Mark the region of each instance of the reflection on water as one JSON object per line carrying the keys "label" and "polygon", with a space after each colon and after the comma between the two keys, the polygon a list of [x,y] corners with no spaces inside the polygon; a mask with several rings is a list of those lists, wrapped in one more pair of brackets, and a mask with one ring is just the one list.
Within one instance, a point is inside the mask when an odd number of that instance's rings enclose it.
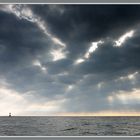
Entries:
{"label": "reflection on water", "polygon": [[140,136],[140,117],[0,117],[0,136],[51,136],[133,136],[135,135]]}

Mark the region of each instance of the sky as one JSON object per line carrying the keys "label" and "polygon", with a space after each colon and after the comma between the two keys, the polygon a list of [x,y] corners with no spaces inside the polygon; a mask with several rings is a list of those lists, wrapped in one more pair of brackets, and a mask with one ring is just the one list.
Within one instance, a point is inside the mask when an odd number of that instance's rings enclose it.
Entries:
{"label": "sky", "polygon": [[51,115],[82,116],[86,115],[89,116],[136,115],[140,115],[140,17],[140,5],[81,5],[77,4],[73,5],[56,4],[1,4],[0,7],[0,111],[0,115],[8,115],[10,111],[14,115],[36,116],[37,115]]}

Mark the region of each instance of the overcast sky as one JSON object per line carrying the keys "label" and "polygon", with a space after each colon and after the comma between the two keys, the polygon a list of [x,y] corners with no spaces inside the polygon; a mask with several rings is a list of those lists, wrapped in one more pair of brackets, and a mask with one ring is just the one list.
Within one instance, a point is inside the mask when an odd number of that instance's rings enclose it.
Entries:
{"label": "overcast sky", "polygon": [[98,115],[140,115],[140,5],[46,5],[12,5],[0,5],[0,111],[0,115],[6,115],[10,112],[14,115]]}

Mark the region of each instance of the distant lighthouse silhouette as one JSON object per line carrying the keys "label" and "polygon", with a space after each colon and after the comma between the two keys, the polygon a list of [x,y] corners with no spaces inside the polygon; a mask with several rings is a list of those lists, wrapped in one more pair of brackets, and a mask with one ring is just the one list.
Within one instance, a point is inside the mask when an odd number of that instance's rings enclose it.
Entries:
{"label": "distant lighthouse silhouette", "polygon": [[11,113],[9,113],[9,117],[11,117]]}

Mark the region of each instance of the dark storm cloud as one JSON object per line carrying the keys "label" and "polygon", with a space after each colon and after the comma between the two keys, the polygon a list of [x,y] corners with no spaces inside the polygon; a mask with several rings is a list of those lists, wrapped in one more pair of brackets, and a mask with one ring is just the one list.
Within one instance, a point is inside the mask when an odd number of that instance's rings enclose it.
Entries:
{"label": "dark storm cloud", "polygon": [[93,41],[99,39],[101,39],[101,37],[109,37],[109,36],[113,37],[120,36],[123,32],[128,30],[128,29],[139,21],[139,6],[135,5],[135,6],[126,5],[128,6],[117,5],[111,6],[113,5],[60,5],[56,6],[50,5],[46,6],[42,5],[38,6],[32,5],[34,6],[31,6],[34,12],[39,15],[45,19],[47,23],[50,30],[62,39],[66,41],[66,42],[70,42],[73,40],[80,40],[78,41],[88,40],[88,42]]}
{"label": "dark storm cloud", "polygon": [[43,18],[46,22],[48,26],[50,31],[57,36],[58,36],[65,42],[67,42],[68,50],[70,51],[69,54],[72,58],[74,58],[84,53],[87,48],[88,47],[90,42],[97,41],[108,37],[113,38],[117,38],[125,32],[132,28],[136,25],[138,24],[139,20],[140,13],[139,6],[135,5],[135,6],[126,5],[128,6],[118,5],[79,5],[61,5],[55,6],[51,5],[47,6],[39,5],[41,6],[37,6],[33,5],[35,6],[31,6],[34,12]]}
{"label": "dark storm cloud", "polygon": [[13,69],[16,67],[25,65],[25,66],[29,64],[29,62],[31,62],[41,54],[42,54],[44,50],[49,50],[50,46],[49,40],[47,41],[43,35],[38,29],[35,25],[25,20],[20,20],[18,19],[14,16],[15,15],[3,13],[1,10],[0,15],[1,22],[0,35],[0,44],[1,52],[0,57],[1,65],[1,71],[8,71]]}
{"label": "dark storm cloud", "polygon": [[[105,110],[114,108],[119,110],[122,106],[121,101],[114,102],[113,108],[108,101],[108,96],[113,96],[113,93],[117,94],[119,91],[130,92],[134,89],[139,89],[140,79],[139,71],[140,69],[140,62],[139,64],[140,56],[140,32],[139,28],[140,6],[136,5],[78,5],[24,5],[32,10],[33,14],[39,18],[43,22],[51,36],[49,37],[41,30],[37,24],[24,18],[20,18],[13,13],[0,11],[0,18],[1,22],[0,27],[0,75],[3,75],[9,84],[11,89],[12,88],[23,93],[30,91],[34,91],[34,93],[47,98],[56,98],[60,96],[67,99],[64,107],[66,111],[79,112],[81,111],[86,112]],[[63,41],[66,45],[63,49],[62,53],[68,52],[64,58],[56,60],[53,60],[52,51],[62,47],[55,43],[50,39],[54,36]],[[115,46],[115,42],[121,35],[133,29],[135,32],[133,36],[129,38],[119,47]],[[99,44],[96,50],[90,54],[89,58],[85,58],[84,57],[92,42],[101,40],[104,42]],[[123,109],[128,108],[132,109],[140,105],[134,105],[128,104],[126,108],[125,104]],[[77,58],[83,58],[84,62],[77,64],[76,62]],[[128,75],[136,73],[136,76],[128,78]],[[60,55],[58,51],[58,56]]]}
{"label": "dark storm cloud", "polygon": [[[98,111],[102,108],[107,109],[112,109],[112,107],[108,103],[107,97],[113,93],[117,93],[120,91],[129,92],[133,90],[135,87],[135,89],[139,89],[139,72],[136,76],[134,81],[134,79],[129,79],[126,75],[132,74],[139,71],[140,70],[139,59],[140,50],[139,49],[139,44],[137,39],[139,38],[139,31],[135,33],[136,34],[132,38],[119,48],[113,47],[113,43],[105,43],[99,46],[99,47],[88,60],[80,64],[75,67],[76,71],[74,69],[74,72],[81,74],[81,73],[86,76],[83,80],[79,85],[80,89],[77,91],[78,95],[77,97],[85,96],[83,97],[88,99],[86,103],[92,102],[90,103],[92,104],[87,104],[82,108],[87,108],[87,112],[92,111],[94,106]],[[129,103],[125,105],[122,106],[122,105],[121,101],[117,100],[117,104],[114,105],[113,108],[118,110],[122,108],[124,109],[127,108],[137,110],[138,107],[134,109],[134,105],[129,105]],[[78,98],[75,102],[79,104],[83,102],[82,98]],[[126,79],[120,80],[117,79],[124,76],[126,76]],[[98,105],[97,107],[97,102],[99,102],[105,105],[106,106]],[[101,84],[101,86],[98,90],[98,84]],[[90,97],[90,99],[87,98]]]}
{"label": "dark storm cloud", "polygon": [[80,73],[87,74],[91,73],[100,74],[98,73],[104,74],[102,73],[112,75],[114,72],[114,75],[118,76],[117,73],[123,74],[123,72],[128,71],[135,70],[139,69],[140,65],[139,64],[139,55],[140,51],[139,47],[136,47],[132,45],[131,48],[126,46],[126,47],[121,46],[123,47],[121,48],[113,47],[113,43],[109,43],[105,44],[104,42],[104,44],[99,46],[99,47],[91,56],[88,60],[83,63],[79,64],[78,68],[77,66],[77,71],[82,72]]}
{"label": "dark storm cloud", "polygon": [[[107,97],[111,95],[113,95],[113,93],[117,93],[120,91],[128,92],[132,92],[134,88],[135,89],[139,89],[139,73],[137,73],[135,78],[130,80],[127,76],[130,74],[134,74],[135,72],[139,72],[140,68],[139,62],[140,58],[140,54],[139,37],[140,39],[139,29],[137,29],[137,30],[132,38],[128,40],[120,47],[114,47],[114,43],[112,42],[105,41],[105,43],[101,44],[97,50],[93,53],[89,59],[82,63],[78,65],[74,68],[74,72],[85,76],[79,84],[78,86],[80,87],[77,92],[77,97],[75,100],[75,105],[79,103],[82,107],[84,111],[100,110],[102,108],[103,110],[110,109],[117,109],[115,110],[128,109],[138,111],[138,108],[139,104],[135,105],[133,101],[133,105],[128,103],[126,104],[122,104],[122,101],[118,100],[115,102],[113,106],[111,106],[108,103]],[[82,96],[86,101],[87,102],[83,105],[80,104],[84,100],[80,97]],[[100,105],[96,105],[98,104],[97,102],[104,104],[104,106]],[[120,77],[126,77],[122,80],[119,80]],[[101,84],[101,88],[98,88],[99,84]],[[72,94],[73,96],[72,101],[75,96],[76,95]]]}
{"label": "dark storm cloud", "polygon": [[45,82],[50,81],[51,78],[47,77],[46,80],[43,76],[42,72],[39,67],[35,66],[33,66],[33,62],[37,59],[40,60],[45,59],[45,62],[50,60],[49,59],[49,49],[55,46],[49,39],[48,40],[45,36],[39,29],[36,25],[28,21],[23,19],[19,19],[15,16],[13,14],[9,14],[1,11],[0,14],[1,23],[0,28],[0,50],[1,48],[0,55],[0,66],[1,68],[0,73],[6,77],[8,82],[10,82],[14,88],[18,89],[21,91],[27,91],[31,89],[33,90],[35,87],[35,82],[37,78],[39,83],[41,81]]}

